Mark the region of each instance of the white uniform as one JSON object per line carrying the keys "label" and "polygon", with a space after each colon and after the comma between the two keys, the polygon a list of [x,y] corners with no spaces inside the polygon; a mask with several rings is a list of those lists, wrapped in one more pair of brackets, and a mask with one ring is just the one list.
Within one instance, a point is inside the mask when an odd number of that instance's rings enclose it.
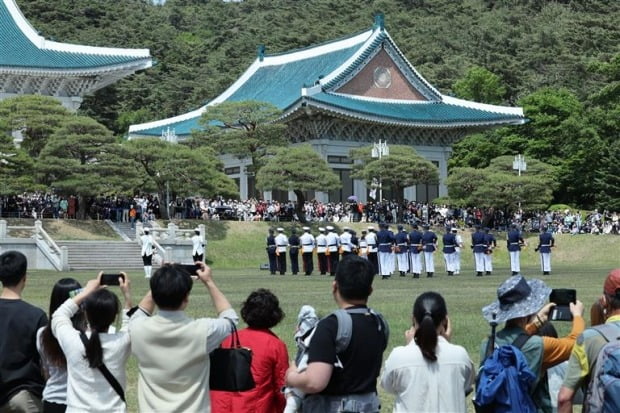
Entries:
{"label": "white uniform", "polygon": [[145,278],[151,278],[152,268],[153,242],[151,235],[145,232],[140,238],[140,243],[142,244],[141,253],[144,269],[145,274]]}
{"label": "white uniform", "polygon": [[194,257],[203,255],[205,251],[204,244],[202,237],[200,235],[196,234],[191,238],[193,246],[192,252],[192,256]]}
{"label": "white uniform", "polygon": [[353,246],[351,242],[351,238],[352,238],[351,234],[347,230],[340,235],[339,240],[341,248],[343,252],[351,252]]}
{"label": "white uniform", "polygon": [[460,234],[456,233],[456,245],[454,259],[454,274],[458,274],[460,273],[461,263],[461,249],[463,245],[463,240]]}

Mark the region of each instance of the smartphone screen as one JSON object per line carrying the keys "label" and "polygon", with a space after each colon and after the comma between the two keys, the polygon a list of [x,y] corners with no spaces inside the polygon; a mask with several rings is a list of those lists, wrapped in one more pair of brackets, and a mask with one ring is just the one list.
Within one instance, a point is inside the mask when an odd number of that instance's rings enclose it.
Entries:
{"label": "smartphone screen", "polygon": [[570,303],[576,303],[576,289],[553,289],[550,295],[550,301],[556,304],[556,305],[552,310],[549,318],[553,321],[572,321],[573,317],[570,311]]}
{"label": "smartphone screen", "polygon": [[125,279],[123,274],[117,273],[105,273],[101,275],[100,284],[103,285],[120,285],[119,280],[119,278]]}
{"label": "smartphone screen", "polygon": [[187,272],[191,275],[197,275],[197,272],[200,268],[200,266],[196,264],[181,264],[181,267]]}

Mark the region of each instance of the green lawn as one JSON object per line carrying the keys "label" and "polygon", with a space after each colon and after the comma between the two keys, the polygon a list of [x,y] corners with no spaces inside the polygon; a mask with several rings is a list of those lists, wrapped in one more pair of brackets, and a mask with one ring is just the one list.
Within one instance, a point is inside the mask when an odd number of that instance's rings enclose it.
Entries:
{"label": "green lawn", "polygon": [[[466,347],[474,363],[478,364],[478,344],[490,330],[481,315],[481,308],[495,299],[497,286],[505,279],[508,272],[507,262],[500,257],[506,254],[500,253],[496,265],[495,275],[476,278],[467,263],[464,273],[457,277],[448,277],[438,270],[436,278],[415,280],[396,276],[389,280],[376,279],[370,305],[385,315],[390,324],[392,334],[386,356],[393,347],[404,343],[403,333],[410,325],[412,305],[416,296],[424,291],[433,290],[442,294],[446,299],[454,330],[453,341]],[[253,290],[260,287],[270,288],[280,299],[287,316],[281,324],[275,328],[275,333],[288,344],[291,358],[295,351],[293,339],[297,313],[302,304],[313,304],[322,316],[328,313],[335,307],[331,296],[331,278],[327,276],[272,276],[267,272],[254,269],[220,269],[214,264],[214,278],[235,308],[239,309],[244,298]],[[601,238],[595,238],[606,251],[597,251],[595,257],[577,259],[581,252],[566,253],[566,262],[560,262],[557,258],[553,263],[554,273],[544,280],[552,287],[569,287],[578,289],[578,298],[588,306],[597,298],[601,291],[604,278],[610,268],[620,266],[617,244],[618,238]],[[24,299],[43,307],[47,307],[50,288],[56,280],[64,276],[71,276],[83,281],[96,274],[80,272],[65,274],[53,272],[31,271]],[[215,315],[203,285],[197,285],[192,294],[188,312],[194,317]],[[128,400],[131,411],[136,411],[136,384],[137,376],[135,360],[131,359],[128,369]],[[130,273],[136,303],[146,291],[147,284],[141,272]],[[523,270],[526,276],[540,276],[536,261],[523,259]],[[392,397],[380,391],[385,411],[391,411]],[[560,332],[566,332],[569,327],[565,324],[559,326]],[[591,246],[591,242],[583,242],[584,247]]]}
{"label": "green lawn", "polygon": [[[192,228],[201,223],[205,223],[208,241],[207,260],[214,270],[214,277],[235,308],[239,309],[245,297],[253,290],[260,287],[270,288],[280,299],[287,316],[274,331],[288,344],[291,357],[295,354],[293,336],[298,310],[304,304],[311,304],[324,316],[335,308],[331,293],[331,279],[327,276],[272,276],[266,271],[258,271],[259,265],[266,262],[265,239],[269,227],[275,225],[264,222],[252,223],[229,221],[178,221],[180,227]],[[446,299],[454,330],[453,342],[465,346],[476,366],[479,362],[478,347],[481,339],[489,333],[489,327],[481,316],[481,308],[495,299],[497,286],[509,275],[508,255],[505,246],[505,234],[497,234],[499,247],[494,254],[494,275],[480,278],[474,276],[472,255],[469,248],[471,237],[469,231],[462,232],[465,245],[462,255],[462,275],[448,278],[443,271],[443,260],[440,253],[436,254],[437,277],[417,279],[394,277],[389,280],[376,279],[370,305],[385,315],[390,325],[392,333],[386,357],[394,346],[404,344],[403,332],[410,327],[413,300],[419,294],[430,289],[441,293]],[[553,288],[577,288],[578,296],[586,305],[586,319],[589,323],[588,307],[601,294],[603,281],[610,268],[620,267],[620,236],[561,235],[556,237],[557,246],[552,257],[552,275],[544,279]],[[74,272],[67,274],[53,272],[31,271],[25,295],[25,299],[44,308],[48,307],[49,293],[54,282],[63,276],[72,276],[83,282],[97,273]],[[539,256],[533,250],[537,242],[537,234],[527,238],[529,245],[522,253],[522,272],[528,277],[540,277]],[[215,315],[203,285],[197,285],[192,295],[188,313],[195,317]],[[127,391],[130,411],[137,411],[136,388],[137,375],[135,361],[130,359]],[[141,272],[130,273],[135,303],[146,292],[147,284]],[[101,227],[82,224],[79,229],[93,234],[85,239],[96,238]],[[391,411],[393,398],[380,390],[384,411]],[[56,231],[59,238],[73,238],[74,229],[60,228]],[[570,328],[567,324],[556,323],[560,333],[566,334]],[[347,224],[360,232],[367,224]],[[292,225],[288,223],[280,223],[288,232]],[[317,224],[313,224],[313,233],[317,233]]]}

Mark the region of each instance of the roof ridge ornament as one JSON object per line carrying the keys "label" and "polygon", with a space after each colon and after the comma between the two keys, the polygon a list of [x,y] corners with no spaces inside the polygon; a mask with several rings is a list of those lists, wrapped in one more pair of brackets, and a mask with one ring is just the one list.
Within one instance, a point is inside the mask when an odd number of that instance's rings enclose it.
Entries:
{"label": "roof ridge ornament", "polygon": [[260,44],[257,48],[257,56],[259,60],[260,61],[262,62],[264,60],[266,47],[265,46],[264,44]]}
{"label": "roof ridge ornament", "polygon": [[384,31],[385,27],[385,18],[383,13],[379,13],[374,16],[374,22],[373,29],[379,29],[380,31]]}

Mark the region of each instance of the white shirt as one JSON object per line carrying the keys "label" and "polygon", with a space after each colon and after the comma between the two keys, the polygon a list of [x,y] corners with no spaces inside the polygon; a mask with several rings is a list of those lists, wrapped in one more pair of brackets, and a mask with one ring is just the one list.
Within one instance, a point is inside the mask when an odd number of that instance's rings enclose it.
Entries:
{"label": "white shirt", "polygon": [[43,400],[53,403],[62,404],[66,404],[67,392],[67,370],[60,368],[48,363],[47,359],[43,350],[42,335],[43,332],[46,327],[42,327],[37,332],[36,346],[41,358],[42,365],[49,376],[46,381],[42,397]]}
{"label": "white shirt", "polygon": [[351,240],[352,236],[349,232],[345,231],[340,236],[339,241],[343,251],[351,252],[352,250],[352,245]]}
{"label": "white shirt", "polygon": [[340,244],[340,240],[337,234],[333,232],[329,232],[326,236],[327,243],[327,247],[330,252],[337,252]]}
{"label": "white shirt", "polygon": [[327,249],[326,247],[327,245],[327,240],[326,235],[321,233],[322,234],[317,235],[316,240],[317,249],[317,253],[325,253]]}
{"label": "white shirt", "polygon": [[315,239],[313,235],[307,232],[306,232],[300,236],[300,241],[302,248],[302,252],[305,253],[312,252],[314,248],[315,244]]}
{"label": "white shirt", "polygon": [[[106,379],[98,369],[89,367],[88,362],[84,357],[85,353],[85,348],[80,338],[80,332],[73,327],[71,318],[79,309],[72,299],[68,299],[57,309],[52,318],[52,332],[57,338],[67,360],[68,379],[67,384],[67,413],[76,412],[115,412],[122,413],[126,412],[126,406]],[[126,371],[125,366],[130,354],[130,339],[127,331],[128,319],[124,311],[121,331],[113,334],[99,333],[103,352],[104,363],[124,390],[126,386]],[[91,334],[87,332],[87,337]]]}
{"label": "white shirt", "polygon": [[387,358],[381,378],[381,385],[387,392],[397,395],[393,412],[404,413],[431,412],[454,413],[467,412],[466,394],[471,391],[474,380],[474,366],[467,352],[463,347],[449,343],[445,338],[439,336],[436,350],[437,362],[429,362],[423,357],[420,349],[413,339],[408,345],[395,347]]}
{"label": "white shirt", "polygon": [[142,246],[141,253],[142,256],[147,255],[152,255],[153,253],[153,240],[150,234],[145,234],[140,237],[140,238]]}
{"label": "white shirt", "polygon": [[377,242],[376,233],[372,232],[368,232],[366,236],[366,240],[368,245],[368,252],[376,252],[378,251],[377,246]]}
{"label": "white shirt", "polygon": [[280,233],[275,237],[276,247],[277,245],[276,250],[278,252],[286,252],[286,248],[288,245],[288,240],[287,236],[282,233]]}
{"label": "white shirt", "polygon": [[196,234],[191,238],[193,245],[192,255],[199,255],[204,254],[204,245],[202,237],[200,235]]}

